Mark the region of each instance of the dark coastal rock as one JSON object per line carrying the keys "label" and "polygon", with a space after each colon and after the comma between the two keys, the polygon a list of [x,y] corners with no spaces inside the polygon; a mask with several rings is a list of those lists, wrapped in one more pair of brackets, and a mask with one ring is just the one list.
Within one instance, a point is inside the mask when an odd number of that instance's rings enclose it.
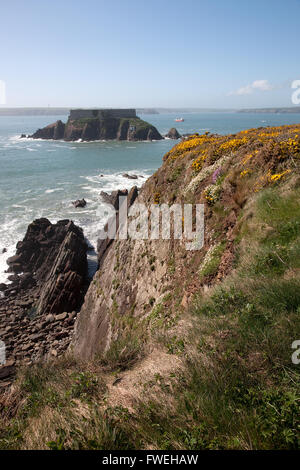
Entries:
{"label": "dark coastal rock", "polygon": [[138,179],[138,176],[136,175],[129,175],[128,173],[124,173],[122,176],[129,179]]}
{"label": "dark coastal rock", "polygon": [[79,302],[83,295],[83,292],[87,270],[87,263],[86,259],[87,247],[82,232],[79,237],[77,232],[69,231],[61,245],[58,253],[50,271],[45,281],[37,308],[37,313],[56,313],[72,311],[78,306]]}
{"label": "dark coastal rock", "polygon": [[12,282],[13,283],[18,283],[20,281],[20,277],[16,274],[14,274],[9,276],[8,275],[8,280]]}
{"label": "dark coastal rock", "polygon": [[33,283],[32,276],[38,281],[45,281],[53,265],[57,262],[56,259],[65,243],[65,241],[71,232],[78,241],[79,247],[83,246],[87,249],[82,230],[71,221],[67,220],[60,221],[56,224],[52,224],[48,219],[38,219],[29,225],[23,241],[18,242],[17,247],[16,255],[8,259],[7,263],[9,267],[8,271],[17,274],[21,272],[26,273],[21,276],[21,282],[26,283]]}
{"label": "dark coastal rock", "polygon": [[103,191],[99,194],[105,202],[112,205],[118,212],[119,208],[119,197],[123,197],[127,196],[128,197],[127,202],[129,207],[132,205],[138,195],[138,191],[137,186],[135,186],[129,191],[129,193],[127,189],[114,191],[110,194],[107,193]]}
{"label": "dark coastal rock", "polygon": [[20,139],[26,138],[26,135],[25,134],[21,134]]}
{"label": "dark coastal rock", "polygon": [[83,128],[81,136],[82,141],[88,141],[99,140],[100,138],[100,130],[99,121],[98,119],[95,119],[88,121]]}
{"label": "dark coastal rock", "polygon": [[56,124],[54,127],[54,132],[53,139],[56,140],[60,140],[64,138],[65,126],[65,124],[60,120],[59,119],[56,123]]}
{"label": "dark coastal rock", "polygon": [[128,208],[132,206],[138,196],[138,190],[137,186],[133,186],[130,190],[128,194]]}
{"label": "dark coastal rock", "polygon": [[131,141],[135,141],[156,140],[162,140],[163,138],[156,128],[149,124],[146,126],[142,126],[136,127],[134,126],[130,127],[128,133],[127,140]]}
{"label": "dark coastal rock", "polygon": [[119,210],[119,197],[128,195],[128,190],[126,189],[124,190],[116,190],[109,194],[103,191],[100,194],[100,195],[106,203],[110,204],[116,209],[114,210]]}
{"label": "dark coastal rock", "polygon": [[67,141],[74,141],[81,140],[84,127],[82,124],[75,122],[70,122],[68,121],[65,128],[64,140]]}
{"label": "dark coastal rock", "polygon": [[127,140],[128,133],[130,124],[129,120],[125,120],[120,123],[117,133],[117,137],[116,135],[117,140]]}
{"label": "dark coastal rock", "polygon": [[75,208],[81,208],[85,207],[87,203],[84,198],[80,200],[77,200],[71,203],[73,204]]}
{"label": "dark coastal rock", "polygon": [[166,135],[167,138],[172,139],[177,139],[181,138],[181,136],[178,132],[176,128],[171,128],[167,134]]}
{"label": "dark coastal rock", "polygon": [[159,132],[158,132],[156,128],[153,127],[149,129],[147,136],[147,140],[151,141],[154,140],[162,140],[163,138]]}
{"label": "dark coastal rock", "polygon": [[2,249],[2,254],[6,253],[7,251],[7,249],[5,248]]}
{"label": "dark coastal rock", "polygon": [[8,260],[9,272],[15,273],[10,276],[12,284],[1,284],[0,289],[3,293],[0,297],[0,335],[5,344],[7,361],[4,368],[0,368],[0,387],[4,387],[8,377],[8,386],[11,382],[10,378],[13,371],[9,361],[14,360],[16,364],[23,363],[29,364],[51,354],[54,348],[57,356],[61,355],[69,345],[77,310],[81,306],[87,286],[87,247],[82,230],[69,220],[64,220],[52,225],[47,219],[38,219],[29,225],[23,241],[18,243],[16,255]]}
{"label": "dark coastal rock", "polygon": [[64,138],[65,126],[65,124],[60,120],[57,121],[49,125],[42,129],[39,129],[33,134],[29,137],[36,139],[47,139],[60,140]]}

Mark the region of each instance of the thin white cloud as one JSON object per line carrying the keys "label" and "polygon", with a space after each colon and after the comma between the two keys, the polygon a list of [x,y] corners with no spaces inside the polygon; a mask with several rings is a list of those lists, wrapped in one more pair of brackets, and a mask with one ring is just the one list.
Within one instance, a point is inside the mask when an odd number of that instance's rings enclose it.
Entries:
{"label": "thin white cloud", "polygon": [[257,90],[262,91],[269,91],[275,88],[271,85],[268,80],[256,80],[251,84],[247,85],[236,90],[228,93],[228,95],[248,95],[253,93]]}

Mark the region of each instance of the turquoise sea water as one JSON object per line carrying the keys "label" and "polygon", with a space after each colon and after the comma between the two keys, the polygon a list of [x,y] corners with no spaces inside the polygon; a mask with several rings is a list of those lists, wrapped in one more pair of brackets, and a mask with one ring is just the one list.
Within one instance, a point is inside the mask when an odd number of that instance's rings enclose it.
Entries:
{"label": "turquoise sea water", "polygon": [[[39,217],[47,217],[53,222],[65,218],[69,218],[82,227],[89,242],[94,246],[103,221],[97,219],[96,211],[102,204],[99,192],[127,188],[135,184],[139,186],[161,165],[163,155],[174,145],[174,141],[166,140],[155,142],[92,142],[88,143],[76,142],[68,143],[61,141],[24,140],[19,138],[21,133],[31,134],[38,128],[60,119],[66,121],[67,116],[46,116],[8,117],[0,116],[0,283],[5,281],[6,258],[14,254],[16,242],[22,239],[30,222]],[[176,127],[180,133],[197,132],[201,133],[207,131],[225,134],[253,127],[296,123],[300,123],[300,114],[248,114],[226,113],[176,114],[155,115],[140,116],[155,125],[163,135],[172,127]],[[84,197],[88,203],[85,209],[74,209],[71,201]],[[130,180],[121,176],[125,172],[138,175],[138,180]],[[186,120],[181,123],[174,123],[175,117],[182,117]],[[6,254],[1,253],[4,246],[8,250]]]}

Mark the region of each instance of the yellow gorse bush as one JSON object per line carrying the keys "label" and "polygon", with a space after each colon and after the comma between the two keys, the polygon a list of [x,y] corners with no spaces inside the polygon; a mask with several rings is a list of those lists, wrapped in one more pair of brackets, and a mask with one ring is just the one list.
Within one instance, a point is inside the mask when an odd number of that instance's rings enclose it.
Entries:
{"label": "yellow gorse bush", "polygon": [[[275,183],[292,171],[300,160],[300,124],[294,125],[247,129],[232,135],[227,136],[215,134],[194,134],[184,139],[176,145],[166,154],[165,159],[171,163],[178,158],[182,159],[186,157],[186,163],[195,176],[188,188],[196,188],[203,181],[209,177],[219,168],[224,172],[224,166],[228,160],[223,162],[223,158],[231,160],[230,166],[225,168],[225,172],[230,172],[232,167],[237,167],[241,178],[248,177],[248,184],[253,184],[253,190],[257,191],[269,184]],[[217,193],[211,185],[203,195],[209,203],[213,204],[216,200]],[[288,169],[291,164],[293,169]]]}
{"label": "yellow gorse bush", "polygon": [[240,139],[238,138],[234,138],[228,141],[227,141],[220,145],[219,149],[218,149],[220,153],[230,151],[234,151],[238,149],[243,145],[247,144],[248,140],[248,138],[246,137],[244,137]]}
{"label": "yellow gorse bush", "polygon": [[280,146],[282,151],[285,152],[290,153],[294,155],[300,153],[300,142],[299,137],[300,136],[296,135],[295,138],[290,138],[286,141],[284,141],[280,142]]}
{"label": "yellow gorse bush", "polygon": [[205,143],[210,142],[211,142],[212,138],[206,135],[201,135],[203,136],[199,136],[192,138],[187,139],[189,140],[185,140],[177,145],[176,148],[177,151],[184,152],[189,151]]}
{"label": "yellow gorse bush", "polygon": [[204,162],[207,157],[207,153],[204,149],[203,151],[202,149],[201,154],[192,164],[192,167],[194,171],[198,173],[202,168]]}

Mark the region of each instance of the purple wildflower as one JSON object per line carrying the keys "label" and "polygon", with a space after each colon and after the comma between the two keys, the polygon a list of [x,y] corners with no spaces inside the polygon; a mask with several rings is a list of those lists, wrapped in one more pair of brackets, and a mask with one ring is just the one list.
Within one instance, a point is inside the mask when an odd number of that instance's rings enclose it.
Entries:
{"label": "purple wildflower", "polygon": [[216,182],[221,172],[221,168],[219,168],[215,170],[212,176],[212,183],[215,184],[216,184]]}

